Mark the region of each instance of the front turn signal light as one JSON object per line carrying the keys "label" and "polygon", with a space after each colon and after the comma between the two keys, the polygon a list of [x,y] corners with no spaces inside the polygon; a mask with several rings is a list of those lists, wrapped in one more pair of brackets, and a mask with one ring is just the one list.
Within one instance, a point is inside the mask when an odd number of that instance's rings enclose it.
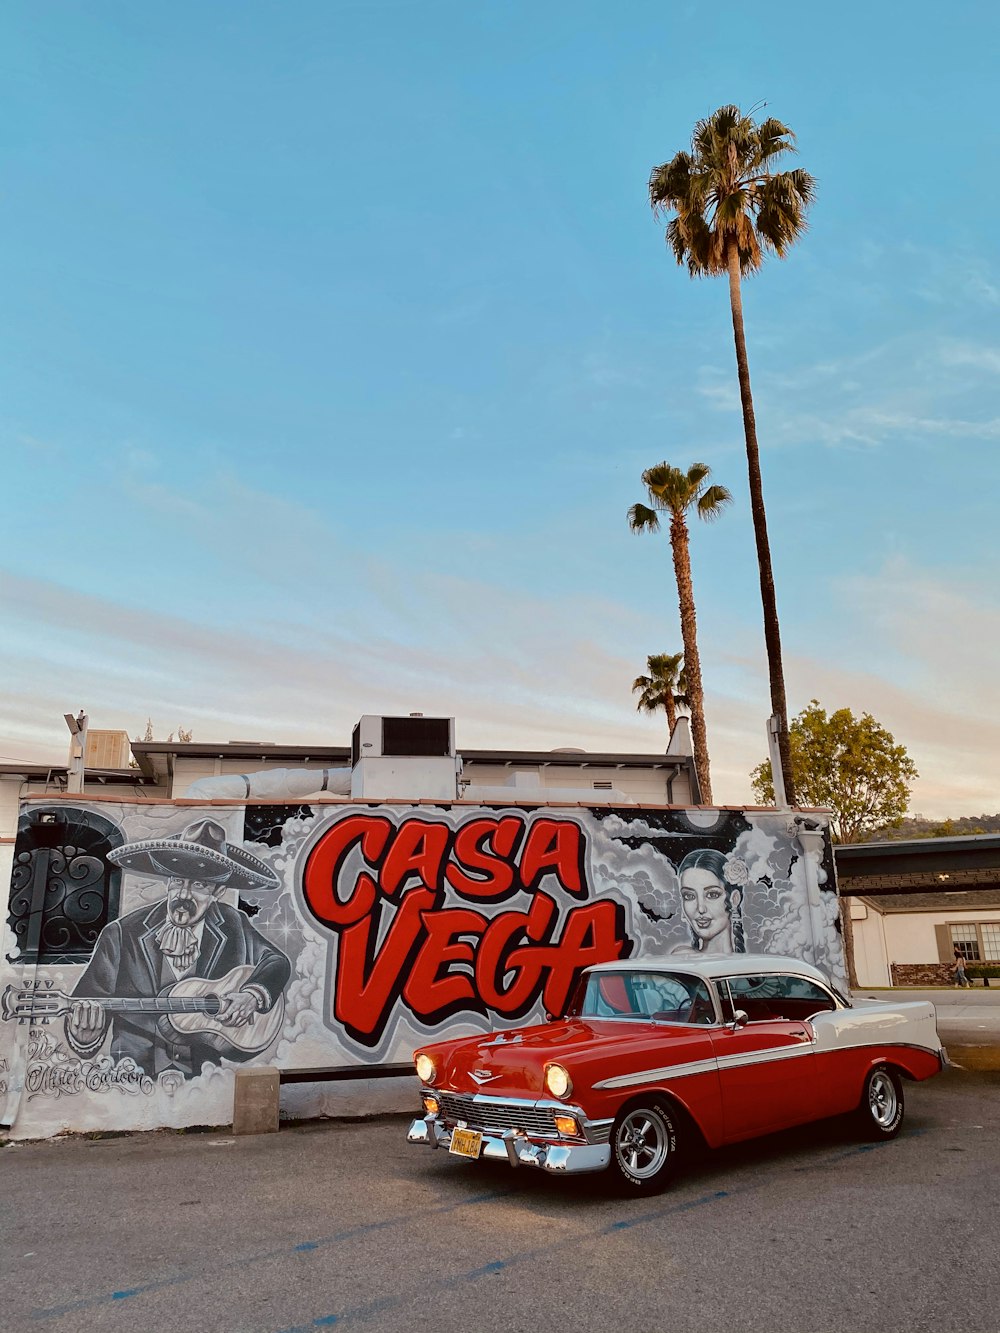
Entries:
{"label": "front turn signal light", "polygon": [[554,1115],[554,1121],[555,1127],[559,1133],[565,1136],[580,1136],[580,1127],[577,1118],[573,1116],[563,1115]]}
{"label": "front turn signal light", "polygon": [[440,1110],[440,1103],[437,1097],[429,1095],[424,1095],[422,1099],[423,1106],[426,1113],[432,1115],[437,1115]]}

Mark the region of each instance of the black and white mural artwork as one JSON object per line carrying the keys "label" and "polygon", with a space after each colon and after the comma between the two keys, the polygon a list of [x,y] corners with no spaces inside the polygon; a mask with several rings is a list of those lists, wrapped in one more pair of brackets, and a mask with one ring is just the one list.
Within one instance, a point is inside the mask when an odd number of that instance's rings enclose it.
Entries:
{"label": "black and white mural artwork", "polygon": [[[8,1135],[32,1138],[62,1132],[228,1124],[232,1117],[233,1071],[248,1062],[298,1069],[404,1063],[425,1040],[538,1021],[566,1005],[584,966],[639,955],[678,958],[745,953],[785,954],[817,963],[840,988],[845,984],[832,854],[825,815],[756,810],[372,805],[152,804],[64,799],[25,801],[19,822],[0,970],[0,1118]],[[284,1109],[295,1116],[373,1110],[373,1085],[363,1081],[295,1087]],[[395,1085],[401,1107],[410,1103],[412,1088]]]}

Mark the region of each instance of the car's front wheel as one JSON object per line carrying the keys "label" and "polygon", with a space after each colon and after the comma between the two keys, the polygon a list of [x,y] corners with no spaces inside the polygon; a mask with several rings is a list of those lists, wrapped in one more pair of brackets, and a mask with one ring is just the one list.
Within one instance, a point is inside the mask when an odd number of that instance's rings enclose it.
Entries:
{"label": "car's front wheel", "polygon": [[904,1099],[901,1081],[896,1072],[884,1066],[869,1070],[858,1110],[859,1123],[868,1138],[882,1140],[894,1138],[899,1132],[904,1117]]}
{"label": "car's front wheel", "polygon": [[617,1180],[631,1193],[653,1193],[665,1186],[676,1165],[678,1138],[675,1117],[664,1104],[657,1102],[628,1106],[616,1117],[611,1138],[611,1165]]}

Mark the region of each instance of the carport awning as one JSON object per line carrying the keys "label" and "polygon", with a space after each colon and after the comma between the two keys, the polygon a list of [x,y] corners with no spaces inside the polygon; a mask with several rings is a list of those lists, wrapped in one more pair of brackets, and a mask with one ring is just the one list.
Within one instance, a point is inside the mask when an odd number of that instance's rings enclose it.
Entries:
{"label": "carport awning", "polygon": [[993,835],[978,835],[970,837],[927,839],[835,846],[834,851],[840,896],[877,896],[933,893],[970,895],[996,892],[1000,887],[1000,837]]}
{"label": "carport awning", "polygon": [[900,893],[884,892],[857,894],[859,900],[867,903],[881,914],[924,912],[939,912],[992,911],[1000,909],[1000,887],[969,891],[922,892],[914,891]]}

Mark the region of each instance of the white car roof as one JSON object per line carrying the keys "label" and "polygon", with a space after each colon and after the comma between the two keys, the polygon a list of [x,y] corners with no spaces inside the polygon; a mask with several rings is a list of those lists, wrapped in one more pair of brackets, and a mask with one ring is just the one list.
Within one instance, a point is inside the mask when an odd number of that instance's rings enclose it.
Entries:
{"label": "white car roof", "polygon": [[681,972],[694,973],[708,979],[741,975],[766,975],[790,973],[814,979],[828,987],[832,984],[823,971],[811,964],[797,958],[773,955],[731,954],[703,958],[696,956],[640,956],[614,962],[598,964],[586,969],[587,973],[642,970],[660,972]]}

